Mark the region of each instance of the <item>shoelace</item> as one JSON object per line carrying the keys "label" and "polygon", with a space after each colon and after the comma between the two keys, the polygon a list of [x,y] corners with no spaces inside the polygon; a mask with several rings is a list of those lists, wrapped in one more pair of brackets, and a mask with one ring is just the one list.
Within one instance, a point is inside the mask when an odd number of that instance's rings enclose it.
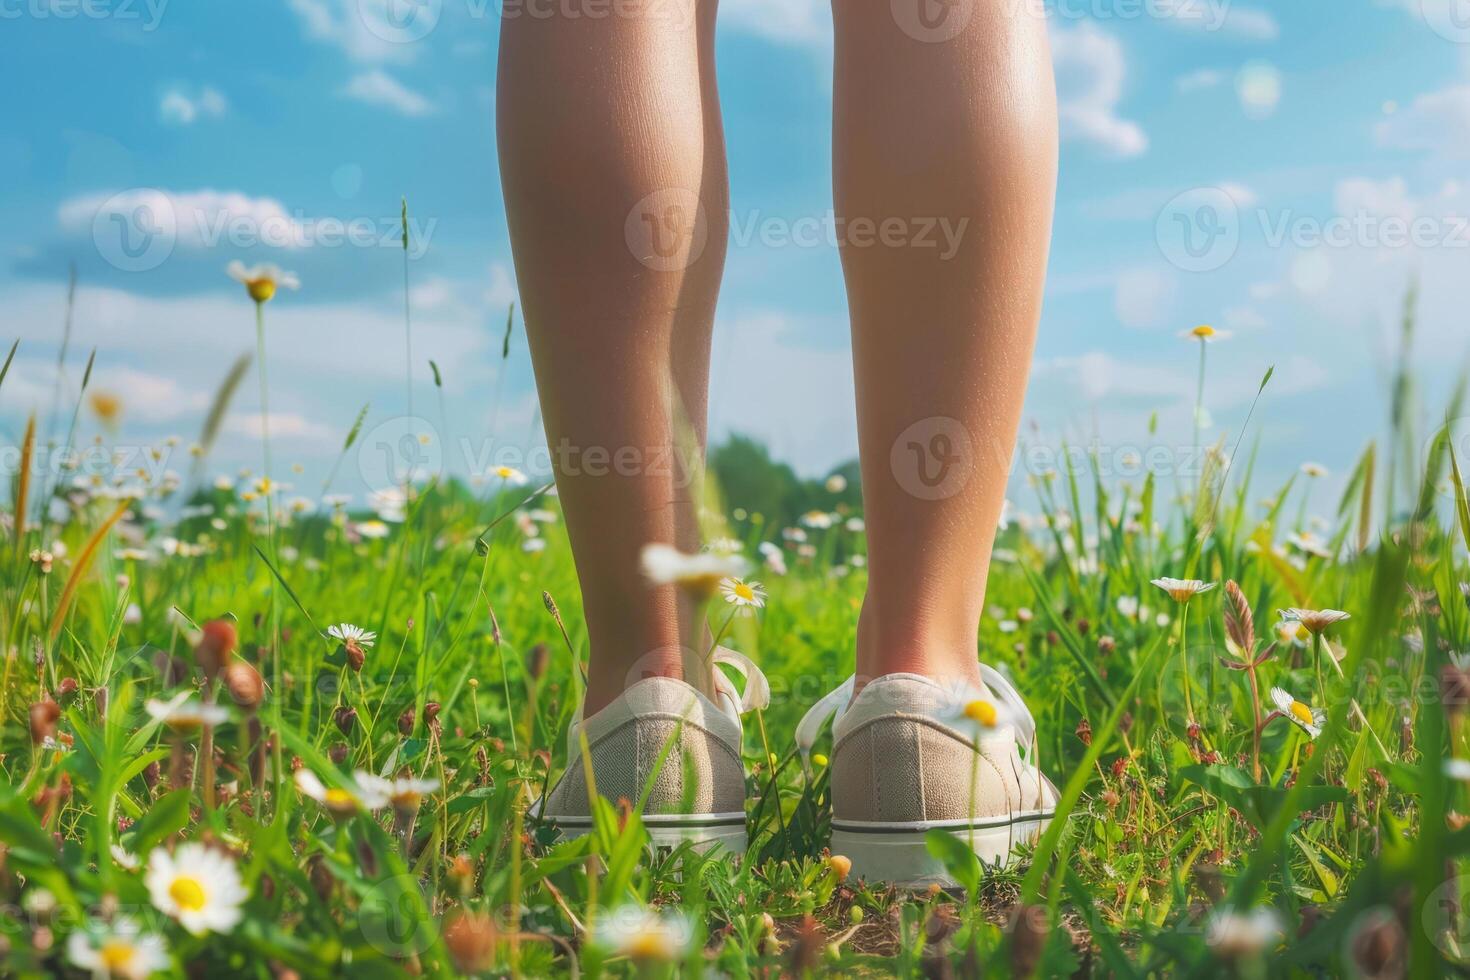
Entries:
{"label": "shoelace", "polygon": [[[840,720],[852,699],[855,686],[854,675],[817,702],[804,716],[796,729],[796,742],[804,769],[810,776],[812,750],[826,722],[830,719],[834,725]],[[1029,756],[1035,743],[1036,727],[1034,717],[1014,686],[1003,674],[982,662],[979,667],[982,680],[992,696],[1003,704],[1015,730],[1018,749],[1024,744],[1026,752],[1021,759],[1032,766]]]}
{"label": "shoelace", "polygon": [[743,694],[737,690],[734,684],[722,671],[716,670],[714,686],[717,693],[727,696],[742,715],[754,710],[762,710],[769,706],[771,694],[769,682],[763,673],[748,656],[724,647],[717,647],[713,658],[715,665],[729,665],[745,679],[745,688]]}

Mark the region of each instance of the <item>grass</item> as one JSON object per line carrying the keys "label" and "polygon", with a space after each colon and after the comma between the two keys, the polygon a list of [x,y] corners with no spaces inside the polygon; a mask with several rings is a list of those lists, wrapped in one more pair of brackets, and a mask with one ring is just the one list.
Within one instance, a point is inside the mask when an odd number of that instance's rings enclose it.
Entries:
{"label": "grass", "polygon": [[[1448,758],[1469,757],[1459,651],[1470,650],[1465,579],[1470,513],[1447,431],[1416,457],[1407,407],[1396,394],[1391,444],[1366,451],[1332,517],[1314,525],[1306,475],[1265,490],[1255,486],[1250,456],[1216,446],[1197,479],[1104,481],[1091,454],[1034,481],[1037,504],[1001,533],[979,649],[1013,676],[1037,716],[1041,764],[1063,790],[1062,815],[1017,867],[990,870],[934,842],[966,890],[903,894],[851,880],[825,849],[830,812],[825,767],[804,776],[790,735],[805,709],[849,674],[864,580],[863,540],[846,505],[803,528],[804,543],[738,508],[725,531],[753,558],[761,540],[782,544],[789,573],[763,576],[771,597],[759,616],[732,620],[725,643],[751,655],[772,679],[772,705],[746,732],[751,846],[746,856],[654,853],[628,801],[600,801],[595,834],[563,843],[524,811],[569,760],[565,738],[586,653],[573,567],[553,497],[507,484],[480,495],[454,482],[425,485],[380,538],[368,514],[277,502],[273,537],[250,478],[202,484],[177,520],[160,518],[185,491],[167,479],[122,494],[106,481],[45,480],[29,434],[13,494],[33,516],[0,557],[0,623],[7,641],[0,701],[0,976],[42,976],[72,969],[126,919],[163,942],[167,975],[285,976],[794,974],[841,971],[856,975],[1424,975],[1466,971],[1462,868],[1470,839]],[[246,896],[236,921],[196,936],[149,883],[148,862],[187,841],[203,841],[237,871]],[[425,779],[421,799],[400,784],[395,806],[335,814],[296,788],[295,769],[363,799],[378,791],[352,772]],[[202,727],[161,723],[144,704],[183,695],[227,708],[229,719]],[[1277,628],[1278,608],[1346,610],[1322,637]],[[1182,605],[1150,581],[1168,575],[1218,584]],[[1293,693],[1317,735],[1274,713],[1273,686]],[[344,621],[377,634],[375,643],[344,644],[325,630]],[[222,669],[219,654],[236,636],[238,666]]]}

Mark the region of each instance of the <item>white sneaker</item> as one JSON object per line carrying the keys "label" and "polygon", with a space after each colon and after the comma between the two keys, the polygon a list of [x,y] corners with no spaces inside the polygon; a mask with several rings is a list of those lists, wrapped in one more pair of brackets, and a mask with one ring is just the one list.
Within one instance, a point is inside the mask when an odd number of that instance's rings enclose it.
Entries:
{"label": "white sneaker", "polygon": [[580,707],[568,734],[567,768],[553,789],[532,808],[569,838],[591,831],[592,821],[580,736],[586,734],[597,795],[612,801],[642,802],[643,821],[655,846],[675,846],[689,840],[703,847],[719,845],[732,853],[743,853],[747,845],[741,714],[768,705],[770,693],[766,678],[747,657],[719,647],[714,662],[732,666],[746,678],[744,695],[717,669],[714,701],[680,679],[652,677],[633,684],[616,700],[590,718],[582,720]]}
{"label": "white sneaker", "polygon": [[[1035,722],[1013,685],[994,669],[981,664],[983,687],[960,689],[917,674],[897,673],[874,678],[853,700],[853,678],[819,702],[802,721],[796,738],[805,760],[826,718],[835,714],[830,781],[833,810],[830,850],[851,859],[853,876],[911,887],[954,887],[958,884],[926,847],[926,834],[939,828],[967,844],[983,862],[996,866],[1011,862],[1017,845],[1037,839],[1053,817],[1059,793],[1034,764]],[[989,725],[965,715],[965,706],[981,700],[995,710]]]}

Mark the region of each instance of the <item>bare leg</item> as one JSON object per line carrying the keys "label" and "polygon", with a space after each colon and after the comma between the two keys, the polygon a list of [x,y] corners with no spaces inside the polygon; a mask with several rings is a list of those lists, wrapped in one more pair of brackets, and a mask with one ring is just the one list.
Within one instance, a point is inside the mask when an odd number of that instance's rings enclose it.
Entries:
{"label": "bare leg", "polygon": [[[699,538],[688,465],[669,465],[673,449],[703,453],[710,333],[727,237],[727,187],[712,51],[715,4],[701,0],[677,0],[591,17],[508,15],[503,19],[498,90],[498,125],[502,175],[517,272],[548,438],[580,579],[591,648],[587,713],[596,712],[640,676],[682,676],[681,650],[695,643],[693,622],[671,587],[650,589],[639,570],[641,547],[656,541],[697,551]],[[709,678],[689,677],[690,682],[707,689]]]}
{"label": "bare leg", "polygon": [[[898,671],[977,679],[975,647],[993,541],[1016,437],[1040,308],[1055,184],[1057,122],[1045,22],[1022,7],[969,0],[911,0],[916,16],[907,19],[889,2],[835,0],[835,203],[845,226],[842,256],[851,311],[864,496],[869,538],[870,580],[859,626],[857,673],[861,679]],[[921,241],[930,221],[937,246]],[[923,21],[919,8],[946,16]]]}

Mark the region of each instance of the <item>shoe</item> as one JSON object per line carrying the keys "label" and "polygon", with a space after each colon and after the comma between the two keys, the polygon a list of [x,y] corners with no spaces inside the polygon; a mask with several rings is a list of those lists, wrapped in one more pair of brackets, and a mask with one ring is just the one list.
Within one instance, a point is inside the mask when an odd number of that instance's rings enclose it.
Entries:
{"label": "shoe", "polygon": [[719,846],[733,854],[743,854],[747,844],[741,714],[769,705],[769,682],[747,657],[719,647],[714,663],[729,665],[746,678],[744,694],[717,668],[713,701],[682,680],[664,677],[647,678],[634,684],[608,706],[583,721],[580,706],[568,734],[567,768],[553,789],[531,809],[569,838],[585,835],[592,829],[586,774],[582,763],[581,736],[586,735],[597,794],[611,801],[642,801],[643,822],[655,847],[674,847],[688,841],[703,849]]}
{"label": "shoe", "polygon": [[[1033,762],[1036,723],[1013,686],[996,670],[981,664],[983,688],[956,689],[919,674],[897,673],[874,678],[854,700],[852,678],[817,704],[800,724],[796,741],[805,761],[826,718],[835,715],[829,784],[833,808],[830,850],[851,859],[853,876],[914,888],[959,886],[926,845],[926,835],[937,828],[964,842],[987,865],[1011,864],[1017,846],[1037,839],[1054,815],[1059,793]],[[990,707],[965,711],[978,700]]]}

